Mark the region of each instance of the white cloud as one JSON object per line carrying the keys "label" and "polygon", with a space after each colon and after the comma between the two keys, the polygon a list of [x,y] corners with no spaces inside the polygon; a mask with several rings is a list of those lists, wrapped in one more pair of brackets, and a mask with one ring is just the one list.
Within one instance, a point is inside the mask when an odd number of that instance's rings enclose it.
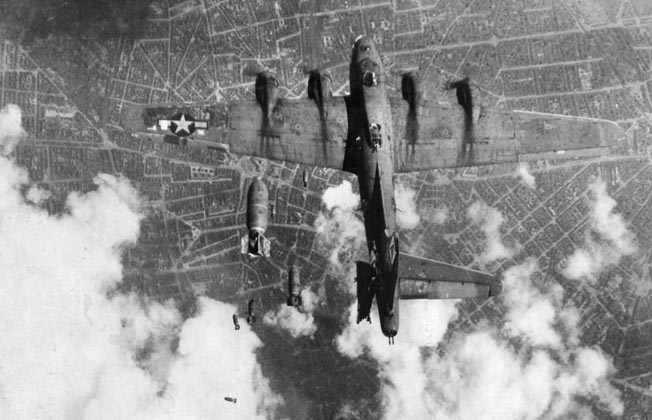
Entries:
{"label": "white cloud", "polygon": [[309,336],[312,338],[317,329],[317,327],[314,321],[313,313],[316,308],[316,302],[320,298],[308,288],[304,287],[300,293],[301,305],[297,307],[289,306],[283,302],[276,311],[270,311],[265,314],[263,318],[263,322],[268,325],[273,325],[287,331],[292,337],[296,338],[300,336]]}
{"label": "white cloud", "polygon": [[[562,343],[563,338],[556,329],[567,325],[564,319],[575,319],[571,312],[575,312],[571,307],[562,309],[563,289],[557,284],[551,287],[545,294],[536,287],[529,279],[532,273],[538,269],[536,260],[530,259],[524,263],[511,268],[503,273],[504,301],[508,311],[505,316],[505,329],[508,334],[525,338],[532,346],[545,346],[559,349]],[[569,336],[577,336],[577,331],[569,331]]]}
{"label": "white cloud", "polygon": [[325,190],[322,196],[322,199],[328,210],[331,210],[337,208],[350,211],[354,210],[359,206],[360,200],[359,195],[353,192],[351,183],[345,180],[338,186],[330,187]]}
{"label": "white cloud", "polygon": [[0,144],[2,147],[0,150],[0,154],[6,156],[10,154],[21,139],[25,137],[26,133],[21,126],[21,117],[22,113],[19,107],[13,104],[9,104],[0,110],[0,125],[3,129],[0,133]]}
{"label": "white cloud", "polygon": [[629,255],[635,252],[637,248],[634,242],[634,235],[628,230],[624,221],[621,215],[612,213],[617,203],[615,200],[609,196],[606,190],[606,183],[601,180],[597,180],[588,186],[593,196],[591,219],[591,223],[594,230],[603,237],[614,245],[614,246],[622,255]]}
{"label": "white cloud", "polygon": [[476,201],[467,209],[467,216],[471,219],[472,223],[478,225],[485,235],[486,239],[485,251],[481,255],[477,256],[479,262],[483,264],[487,264],[497,260],[511,257],[515,252],[515,250],[507,248],[502,242],[500,231],[504,218],[500,211],[488,205],[481,201]]}
{"label": "white cloud", "polygon": [[[359,196],[352,191],[351,182],[345,181],[338,186],[330,187],[324,192],[322,198],[328,210],[319,214],[315,222],[318,245],[329,260],[332,269],[342,278],[351,279],[355,278],[355,269],[354,258],[366,242],[364,225],[353,211],[359,207]],[[347,290],[352,291],[356,288],[352,281],[346,283]]]}
{"label": "white cloud", "polygon": [[602,270],[610,265],[617,264],[622,256],[633,255],[637,250],[634,234],[628,230],[627,225],[621,215],[613,212],[617,202],[608,195],[605,182],[599,179],[589,185],[591,211],[589,217],[591,230],[596,233],[599,239],[597,241],[588,234],[584,247],[577,249],[568,259],[562,273],[567,277],[573,279],[586,279],[592,282],[596,280]]}
{"label": "white cloud", "polygon": [[400,229],[407,230],[413,229],[420,223],[420,217],[417,211],[417,205],[415,200],[416,196],[416,191],[398,182],[395,187],[396,211],[396,221]]}
{"label": "white cloud", "polygon": [[[116,293],[114,288],[122,279],[121,252],[137,240],[142,215],[137,194],[126,179],[103,174],[95,178],[98,189],[86,194],[73,193],[67,198],[65,214],[52,216],[28,200],[21,191],[30,188],[26,172],[8,159],[0,156],[0,264],[0,321],[3,337],[0,343],[0,418],[13,419],[43,418],[54,419],[146,419],[213,418],[217,411],[222,419],[268,418],[281,400],[271,391],[256,362],[255,350],[262,344],[246,324],[236,333],[230,325],[233,306],[205,299],[199,302],[200,314],[184,323],[173,305],[149,302],[146,298]],[[5,125],[19,123],[20,119],[1,120],[0,133],[20,133],[19,127]],[[0,146],[15,145],[16,138],[2,136]],[[237,405],[224,401],[223,396],[238,397]],[[176,352],[171,344],[179,337]]]}
{"label": "white cloud", "polygon": [[434,211],[431,222],[435,224],[441,225],[445,224],[448,219],[449,215],[449,209],[446,207],[439,207],[434,210]]}
{"label": "white cloud", "polygon": [[527,162],[520,162],[516,170],[514,175],[522,181],[528,188],[532,189],[536,188],[535,177],[531,174],[529,170],[529,166]]}
{"label": "white cloud", "polygon": [[38,205],[39,204],[48,199],[52,194],[48,191],[40,188],[36,185],[32,185],[28,190],[25,196],[26,200]]}
{"label": "white cloud", "polygon": [[[506,308],[506,323],[502,329],[484,324],[474,327],[467,334],[455,333],[450,341],[442,344],[442,354],[437,349],[449,322],[458,313],[451,302],[441,301],[420,302],[421,306],[412,306],[412,313],[404,312],[406,300],[401,302],[401,328],[393,346],[389,346],[379,330],[377,319],[372,311],[372,325],[355,325],[355,304],[351,309],[351,317],[341,336],[336,339],[339,351],[351,358],[367,353],[378,361],[381,380],[383,418],[462,420],[483,419],[494,420],[533,420],[571,418],[578,413],[587,414],[589,410],[583,401],[596,401],[604,409],[616,415],[622,414],[623,406],[618,393],[607,381],[614,369],[610,361],[600,350],[579,346],[575,332],[579,330],[576,310],[563,309],[560,290],[553,288],[549,293],[534,285],[530,277],[536,269],[536,263],[530,261],[507,271],[504,281]],[[521,339],[522,345],[517,349],[511,343],[511,337]],[[429,323],[433,331],[427,332],[418,323]]]}

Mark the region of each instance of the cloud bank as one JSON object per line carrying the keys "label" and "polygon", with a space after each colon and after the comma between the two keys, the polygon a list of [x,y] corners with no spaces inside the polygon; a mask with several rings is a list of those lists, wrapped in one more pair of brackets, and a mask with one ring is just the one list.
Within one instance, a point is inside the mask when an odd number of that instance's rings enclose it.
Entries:
{"label": "cloud bank", "polygon": [[503,327],[483,325],[473,327],[469,333],[455,333],[449,341],[438,348],[449,322],[458,316],[454,301],[401,301],[402,326],[394,346],[389,346],[378,329],[378,320],[372,310],[372,325],[355,324],[355,305],[351,309],[351,319],[336,341],[339,351],[349,357],[357,357],[366,352],[378,362],[380,370],[383,418],[461,420],[487,419],[492,420],[524,420],[590,418],[589,401],[616,415],[622,414],[623,406],[618,392],[607,381],[613,370],[610,360],[598,349],[580,346],[576,336],[578,318],[572,309],[564,309],[558,291],[541,291],[529,278],[536,269],[535,262],[528,261],[523,265],[514,267],[505,273],[506,323]]}
{"label": "cloud bank", "polygon": [[[184,322],[172,303],[156,303],[135,295],[116,293],[115,288],[122,278],[121,252],[137,240],[142,213],[136,192],[124,178],[101,174],[94,179],[98,189],[87,194],[71,193],[66,202],[66,213],[53,216],[26,198],[23,191],[34,198],[40,195],[36,186],[30,185],[26,171],[6,157],[23,133],[20,127],[20,109],[10,106],[1,111],[0,132],[4,133],[0,141],[0,271],[4,274],[0,286],[0,321],[3,336],[0,346],[0,419],[46,418],[51,419],[213,419],[217,414],[224,419],[270,418],[281,400],[270,389],[255,358],[255,351],[262,343],[246,324],[236,333],[230,325],[233,306],[203,298],[199,300],[197,316]],[[238,398],[235,405],[223,399],[227,396]]]}
{"label": "cloud bank", "polygon": [[500,211],[492,207],[481,201],[476,201],[467,209],[467,217],[471,219],[472,224],[478,225],[486,237],[486,242],[485,251],[476,257],[481,264],[487,264],[500,259],[508,258],[514,255],[515,250],[508,248],[503,244],[500,233],[500,229],[504,219]]}
{"label": "cloud bank", "polygon": [[587,234],[586,242],[583,247],[578,249],[569,257],[565,266],[562,270],[563,275],[571,279],[585,279],[591,282],[595,282],[601,271],[607,267],[618,263],[621,257],[631,255],[637,251],[636,243],[634,234],[628,230],[627,225],[621,215],[613,212],[617,202],[608,195],[605,182],[599,179],[589,185],[590,205],[589,223],[592,231],[596,234],[597,238]]}

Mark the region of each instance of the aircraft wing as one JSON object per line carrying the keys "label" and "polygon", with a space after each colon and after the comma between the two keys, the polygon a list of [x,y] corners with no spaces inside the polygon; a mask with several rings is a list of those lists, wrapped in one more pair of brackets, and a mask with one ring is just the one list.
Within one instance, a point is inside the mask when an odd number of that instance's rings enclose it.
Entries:
{"label": "aircraft wing", "polygon": [[[260,105],[254,100],[237,101],[224,104],[201,106],[190,105],[186,106],[152,105],[144,106],[130,105],[121,115],[121,123],[124,128],[141,137],[168,140],[177,144],[180,138],[183,144],[206,147],[221,147],[232,153],[331,168],[342,169],[345,155],[345,142],[347,134],[347,110],[343,97],[333,97],[326,100],[322,111],[311,99],[278,99],[269,119],[264,117]],[[170,124],[174,115],[183,115],[194,120],[191,132],[181,138],[170,128]]]}
{"label": "aircraft wing", "polygon": [[401,299],[448,299],[471,298],[486,298],[499,294],[502,288],[500,280],[491,274],[452,265],[425,258],[414,256],[400,252],[399,269],[399,295]]}
{"label": "aircraft wing", "polygon": [[395,148],[395,172],[407,172],[446,168],[547,159],[568,159],[576,157],[603,156],[624,137],[624,130],[614,122],[604,120],[522,111],[504,111],[480,106],[474,108],[473,117],[466,121],[462,107],[456,104],[444,104],[422,100],[411,113],[405,100],[392,98],[391,103],[395,134],[398,139]]}

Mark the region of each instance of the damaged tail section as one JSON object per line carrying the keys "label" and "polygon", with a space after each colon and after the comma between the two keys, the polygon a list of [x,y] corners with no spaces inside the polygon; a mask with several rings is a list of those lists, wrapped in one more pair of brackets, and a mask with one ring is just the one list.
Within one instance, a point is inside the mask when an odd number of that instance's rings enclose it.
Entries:
{"label": "damaged tail section", "polygon": [[364,318],[370,321],[370,311],[374,296],[375,291],[374,290],[373,284],[375,280],[375,275],[373,267],[369,263],[362,261],[356,261],[356,265],[357,275],[356,274],[358,308],[357,323],[361,322]]}

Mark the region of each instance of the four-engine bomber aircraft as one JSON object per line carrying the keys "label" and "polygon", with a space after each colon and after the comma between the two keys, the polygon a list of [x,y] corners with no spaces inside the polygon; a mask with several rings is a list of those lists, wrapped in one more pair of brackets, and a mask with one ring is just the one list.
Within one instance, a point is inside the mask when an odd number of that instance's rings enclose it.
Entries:
{"label": "four-engine bomber aircraft", "polygon": [[[402,83],[403,100],[390,100],[386,87],[386,78],[378,51],[370,38],[361,36],[354,42],[350,66],[350,96],[333,98],[330,91],[330,77],[316,71],[310,74],[308,91],[309,99],[288,100],[277,97],[277,81],[264,72],[256,80],[256,101],[244,101],[201,107],[200,112],[206,121],[195,121],[191,114],[198,107],[186,106],[163,106],[134,107],[123,114],[123,124],[128,130],[150,139],[162,137],[160,133],[170,130],[164,141],[187,144],[213,147],[217,143],[234,153],[345,170],[357,174],[369,253],[369,262],[357,261],[358,322],[369,317],[372,301],[376,297],[382,331],[392,343],[399,326],[399,299],[489,298],[501,292],[501,284],[498,278],[489,274],[399,252],[393,174],[401,172],[551,158],[555,159],[606,154],[623,133],[616,124],[606,121],[527,112],[505,112],[473,106],[467,81],[463,80],[448,87],[457,89],[458,105],[431,103],[420,97],[413,74],[404,75]],[[404,126],[405,132],[394,131]]]}

